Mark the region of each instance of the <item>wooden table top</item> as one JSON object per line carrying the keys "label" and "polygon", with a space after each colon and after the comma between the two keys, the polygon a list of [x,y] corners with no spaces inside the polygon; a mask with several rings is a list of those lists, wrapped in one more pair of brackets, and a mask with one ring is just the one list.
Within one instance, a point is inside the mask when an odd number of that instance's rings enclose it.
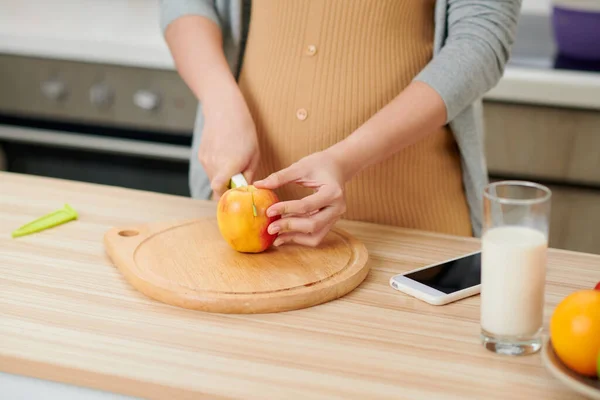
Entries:
{"label": "wooden table top", "polygon": [[[0,371],[9,372],[149,398],[296,398],[551,399],[580,399],[545,370],[539,354],[517,358],[496,355],[484,349],[479,343],[479,296],[440,307],[432,306],[389,288],[388,279],[395,274],[479,249],[479,241],[366,224],[342,222],[338,225],[364,242],[370,253],[371,272],[363,284],[345,297],[323,305],[287,313],[256,315],[226,315],[202,313],[173,307],[149,299],[130,287],[106,256],[101,239],[110,227],[155,221],[198,217],[214,213],[214,204],[187,198],[111,187],[5,173],[0,173]],[[600,278],[600,256],[553,250],[549,253],[545,317],[545,327],[556,304],[572,291],[593,286]],[[79,220],[33,235],[12,240],[11,231],[37,217],[62,207],[67,202],[79,212]]]}

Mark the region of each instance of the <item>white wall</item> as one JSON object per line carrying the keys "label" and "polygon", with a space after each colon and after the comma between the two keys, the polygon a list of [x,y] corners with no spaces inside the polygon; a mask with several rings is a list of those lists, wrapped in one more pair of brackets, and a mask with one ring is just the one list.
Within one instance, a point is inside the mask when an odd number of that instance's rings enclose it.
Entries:
{"label": "white wall", "polygon": [[531,14],[549,14],[551,5],[551,0],[522,0],[522,13]]}

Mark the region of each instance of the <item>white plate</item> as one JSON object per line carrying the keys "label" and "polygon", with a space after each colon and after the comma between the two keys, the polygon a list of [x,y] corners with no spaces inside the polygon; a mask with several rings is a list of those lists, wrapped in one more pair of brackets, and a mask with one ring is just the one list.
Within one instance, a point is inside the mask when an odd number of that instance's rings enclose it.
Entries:
{"label": "white plate", "polygon": [[569,369],[558,357],[553,348],[550,340],[547,340],[544,345],[542,351],[542,355],[543,361],[547,369],[559,380],[576,392],[591,399],[595,399],[600,400],[600,381],[597,379],[593,379],[585,377]]}

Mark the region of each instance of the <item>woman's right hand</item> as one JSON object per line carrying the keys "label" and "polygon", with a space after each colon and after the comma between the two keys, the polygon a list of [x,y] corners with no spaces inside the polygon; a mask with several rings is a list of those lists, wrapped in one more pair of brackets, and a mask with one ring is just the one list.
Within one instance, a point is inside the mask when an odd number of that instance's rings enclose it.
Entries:
{"label": "woman's right hand", "polygon": [[217,199],[226,191],[231,177],[241,172],[250,184],[253,180],[260,157],[255,124],[243,97],[237,85],[226,88],[222,87],[215,91],[215,96],[206,96],[203,106],[205,120],[198,157],[210,180],[213,193],[213,198]]}
{"label": "woman's right hand", "polygon": [[214,198],[218,198],[224,193],[232,176],[242,172],[248,182],[252,182],[259,160],[259,152],[255,126],[242,94],[231,72],[223,50],[221,29],[216,22],[206,17],[195,15],[187,15],[176,19],[166,28],[165,37],[180,75],[202,104],[205,119],[198,156],[210,180]]}

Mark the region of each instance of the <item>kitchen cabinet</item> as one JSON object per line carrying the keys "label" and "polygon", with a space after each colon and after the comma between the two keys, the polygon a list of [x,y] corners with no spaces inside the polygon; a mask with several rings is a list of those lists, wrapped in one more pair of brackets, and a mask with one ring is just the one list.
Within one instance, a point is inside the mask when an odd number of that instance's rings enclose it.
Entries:
{"label": "kitchen cabinet", "polygon": [[486,154],[491,180],[512,179],[521,179],[532,180],[545,184],[553,191],[550,242],[551,246],[559,248],[600,254],[600,112],[593,110],[583,110],[520,104],[513,104],[487,101],[484,105],[484,110],[486,129]]}

